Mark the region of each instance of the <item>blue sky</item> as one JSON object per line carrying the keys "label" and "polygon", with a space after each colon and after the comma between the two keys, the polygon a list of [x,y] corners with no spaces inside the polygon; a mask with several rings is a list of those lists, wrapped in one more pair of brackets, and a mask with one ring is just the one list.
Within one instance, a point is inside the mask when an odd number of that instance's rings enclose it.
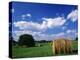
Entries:
{"label": "blue sky", "polygon": [[12,14],[12,31],[14,39],[17,41],[20,35],[25,34],[31,34],[34,38],[36,40],[45,40],[43,39],[48,40],[52,40],[58,38],[64,38],[75,39],[73,38],[77,37],[78,29],[78,10],[77,6],[73,5],[69,5],[49,4],[34,3],[18,2],[13,2],[12,4],[12,8],[9,9],[12,11],[10,11]]}

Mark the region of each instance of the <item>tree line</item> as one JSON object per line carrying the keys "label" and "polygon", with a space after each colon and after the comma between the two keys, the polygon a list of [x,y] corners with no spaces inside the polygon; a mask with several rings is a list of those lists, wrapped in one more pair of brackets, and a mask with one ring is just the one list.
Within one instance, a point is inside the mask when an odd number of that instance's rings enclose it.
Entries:
{"label": "tree line", "polygon": [[[16,42],[13,38],[11,34],[9,37],[9,43],[13,45],[19,44],[17,45],[21,46],[31,47],[35,46],[35,43],[48,43],[52,41],[48,40],[50,41],[42,40],[36,41],[33,37],[32,35],[28,34],[24,34],[20,36],[19,35],[19,40]],[[78,38],[78,37],[76,37],[75,39],[77,42]]]}

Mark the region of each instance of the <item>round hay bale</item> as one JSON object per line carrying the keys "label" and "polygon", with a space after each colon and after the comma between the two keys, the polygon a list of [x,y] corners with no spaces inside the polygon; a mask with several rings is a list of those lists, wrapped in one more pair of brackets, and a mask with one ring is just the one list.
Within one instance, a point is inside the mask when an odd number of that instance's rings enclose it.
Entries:
{"label": "round hay bale", "polygon": [[53,41],[52,47],[53,53],[58,54],[64,53],[65,54],[72,53],[72,47],[71,49],[72,41],[68,39],[57,39]]}

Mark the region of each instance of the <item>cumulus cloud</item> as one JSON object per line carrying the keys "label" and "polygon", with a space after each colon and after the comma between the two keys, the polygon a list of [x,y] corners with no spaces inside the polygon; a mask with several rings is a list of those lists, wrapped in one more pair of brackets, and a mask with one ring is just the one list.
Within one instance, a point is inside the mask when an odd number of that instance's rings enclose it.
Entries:
{"label": "cumulus cloud", "polygon": [[34,29],[35,30],[43,30],[47,28],[45,20],[44,22],[43,20],[42,24],[30,21],[31,22],[23,21],[17,21],[19,22],[14,22],[14,26],[17,27],[22,30],[29,29],[30,30]]}
{"label": "cumulus cloud", "polygon": [[[20,21],[14,22],[14,26],[19,28],[20,29],[31,29],[38,30],[42,30],[42,31],[47,29],[48,28],[53,28],[58,26],[62,26],[66,21],[63,17],[59,17],[55,18],[41,18],[43,19],[42,23],[35,22],[29,21],[31,22],[24,21]],[[24,18],[24,15],[23,16]]]}
{"label": "cumulus cloud", "polygon": [[74,22],[78,19],[78,10],[76,10],[78,9],[74,10],[68,14],[67,19],[69,19]]}
{"label": "cumulus cloud", "polygon": [[41,18],[46,21],[47,21],[47,26],[50,28],[60,26],[61,26],[67,21],[63,18],[65,17],[58,17],[56,18]]}

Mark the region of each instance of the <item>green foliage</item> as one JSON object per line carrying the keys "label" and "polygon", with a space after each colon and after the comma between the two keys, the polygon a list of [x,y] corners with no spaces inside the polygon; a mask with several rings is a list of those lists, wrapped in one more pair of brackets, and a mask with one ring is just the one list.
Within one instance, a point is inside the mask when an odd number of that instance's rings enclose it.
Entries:
{"label": "green foliage", "polygon": [[21,46],[25,45],[26,47],[30,47],[35,46],[35,43],[33,38],[32,35],[26,34],[22,35],[19,37],[19,45]]}

